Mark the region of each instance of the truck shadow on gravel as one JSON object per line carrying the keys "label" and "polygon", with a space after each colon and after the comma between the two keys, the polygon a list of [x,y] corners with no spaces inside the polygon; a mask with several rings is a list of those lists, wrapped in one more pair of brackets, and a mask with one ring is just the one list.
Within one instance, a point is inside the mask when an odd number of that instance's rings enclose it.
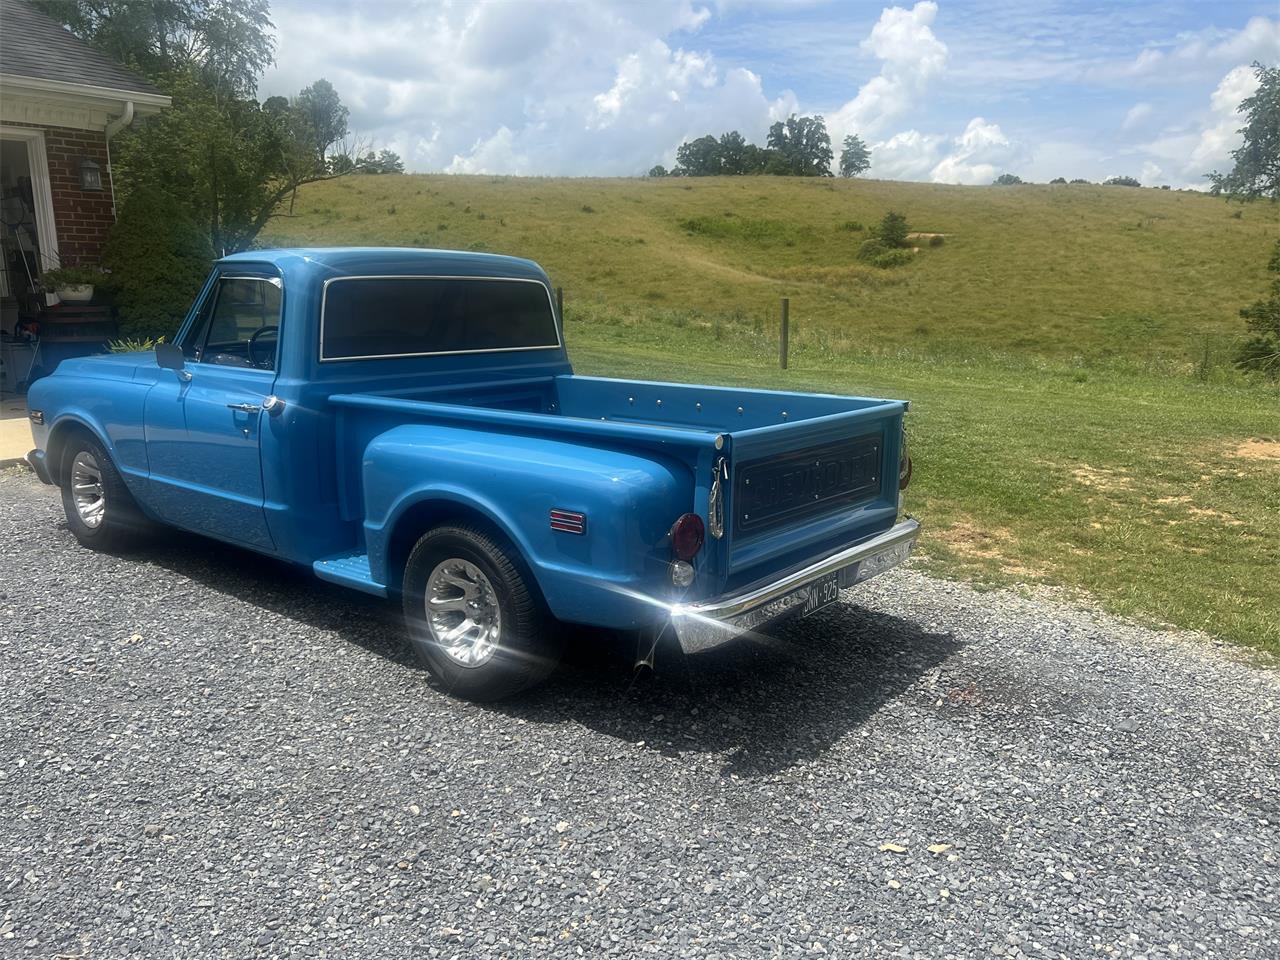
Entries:
{"label": "truck shadow on gravel", "polygon": [[822,756],[839,740],[859,728],[888,702],[906,694],[921,678],[945,662],[962,645],[949,634],[928,632],[913,622],[844,602],[818,615],[777,626],[767,635],[753,636],[694,657],[685,657],[675,648],[658,650],[654,671],[632,669],[634,646],[623,639],[586,631],[572,643],[561,670],[545,684],[512,701],[496,704],[494,708],[530,722],[554,724],[572,720],[605,735],[674,757],[690,753],[723,754],[723,773],[744,777],[765,776]]}
{"label": "truck shadow on gravel", "polygon": [[[749,637],[695,657],[684,657],[672,643],[659,646],[654,670],[634,669],[634,639],[598,630],[566,626],[566,653],[561,667],[546,683],[511,700],[485,705],[481,709],[542,725],[576,723],[611,738],[675,758],[687,754],[723,754],[723,773],[747,777],[768,775],[822,756],[836,742],[865,723],[886,703],[906,694],[926,674],[943,664],[962,645],[951,634],[926,631],[913,622],[843,601],[812,617],[779,625],[767,635]],[[422,676],[424,688],[430,681],[404,642],[399,611],[396,604],[318,581],[306,570],[205,539],[193,550],[190,539],[160,533],[138,557],[198,583],[314,629],[327,631]]]}

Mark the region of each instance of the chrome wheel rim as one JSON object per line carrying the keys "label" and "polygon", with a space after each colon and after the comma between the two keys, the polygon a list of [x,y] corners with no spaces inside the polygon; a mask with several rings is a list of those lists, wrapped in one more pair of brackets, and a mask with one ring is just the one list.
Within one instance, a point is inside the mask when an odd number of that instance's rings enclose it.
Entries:
{"label": "chrome wheel rim", "polygon": [[487,576],[475,564],[460,558],[450,558],[436,565],[428,577],[425,595],[426,621],[435,644],[456,663],[468,667],[480,666],[492,658],[498,647],[501,630],[501,612],[496,592]]}
{"label": "chrome wheel rim", "polygon": [[101,525],[105,512],[105,498],[100,467],[93,453],[81,450],[75,457],[72,464],[71,477],[73,500],[78,517],[88,528],[95,529]]}

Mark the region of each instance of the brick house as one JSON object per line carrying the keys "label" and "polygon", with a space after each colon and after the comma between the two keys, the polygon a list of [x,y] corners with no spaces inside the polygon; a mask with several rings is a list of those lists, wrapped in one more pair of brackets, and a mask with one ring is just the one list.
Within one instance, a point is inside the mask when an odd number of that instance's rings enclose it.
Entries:
{"label": "brick house", "polygon": [[108,230],[115,219],[115,200],[111,174],[110,139],[139,116],[160,111],[170,105],[170,98],[118,63],[73,36],[55,22],[18,0],[0,0],[0,297],[7,301],[6,320],[24,296],[32,296],[31,284],[41,271],[59,266],[97,266]]}

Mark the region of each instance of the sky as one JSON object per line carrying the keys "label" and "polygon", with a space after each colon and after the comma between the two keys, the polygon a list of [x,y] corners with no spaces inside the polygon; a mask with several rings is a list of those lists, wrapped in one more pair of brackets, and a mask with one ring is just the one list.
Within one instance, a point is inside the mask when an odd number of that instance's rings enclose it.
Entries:
{"label": "sky", "polygon": [[681,141],[734,129],[763,145],[769,124],[792,113],[823,115],[837,152],[846,134],[857,134],[872,147],[871,177],[980,185],[1008,172],[1026,179],[1137,177],[1145,184],[1204,187],[1203,173],[1228,167],[1243,121],[1235,107],[1257,87],[1250,62],[1280,63],[1280,2],[1243,0],[1072,0],[923,0],[898,6],[843,0],[600,0],[592,3],[555,0],[273,0],[278,62],[261,80],[259,95],[292,94],[319,77],[329,79],[351,111],[350,128],[367,142],[399,152],[410,172],[599,176],[638,176],[656,164],[672,166]]}

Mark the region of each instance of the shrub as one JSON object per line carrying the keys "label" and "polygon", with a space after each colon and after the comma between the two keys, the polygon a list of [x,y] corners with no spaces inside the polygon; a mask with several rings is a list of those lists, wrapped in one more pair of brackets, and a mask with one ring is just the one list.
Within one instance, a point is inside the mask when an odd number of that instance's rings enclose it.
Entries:
{"label": "shrub", "polygon": [[157,344],[164,342],[164,337],[125,338],[114,340],[108,342],[107,353],[124,353],[143,352],[153,350]]}
{"label": "shrub", "polygon": [[1092,183],[1086,179],[1080,178],[1075,178],[1070,181],[1071,184],[1083,184],[1087,185]]}
{"label": "shrub", "polygon": [[1066,178],[1062,177],[1058,177],[1051,180],[1049,184],[1066,184],[1067,182]]}
{"label": "shrub", "polygon": [[1271,282],[1269,296],[1241,310],[1240,315],[1245,319],[1250,335],[1240,346],[1236,355],[1236,365],[1242,369],[1258,371],[1272,378],[1280,378],[1280,241],[1276,241],[1273,252],[1268,264],[1268,270],[1276,276]]}
{"label": "shrub", "polygon": [[877,255],[869,261],[873,266],[884,269],[892,268],[910,263],[914,259],[914,255],[910,249],[893,248]]}
{"label": "shrub", "polygon": [[1000,175],[993,181],[993,185],[998,185],[1007,186],[1023,184],[1024,181],[1017,175],[1009,173],[1005,173]]}
{"label": "shrub", "polygon": [[849,232],[860,232],[864,229],[864,225],[860,221],[850,220],[839,225],[838,229]]}
{"label": "shrub", "polygon": [[107,281],[107,276],[101,271],[94,268],[79,266],[68,266],[44,271],[40,279],[47,291],[70,286],[91,285],[101,285]]}
{"label": "shrub", "polygon": [[132,193],[121,209],[118,220],[111,230],[104,251],[104,263],[110,270],[110,287],[121,318],[120,333],[126,337],[150,338],[175,333],[207,275],[214,256],[206,233],[190,217],[185,206],[160,191],[143,190]]}
{"label": "shrub", "polygon": [[595,209],[591,205],[587,204],[583,204],[580,208],[581,212],[589,214],[594,213]]}
{"label": "shrub", "polygon": [[881,239],[873,237],[862,242],[859,247],[856,256],[858,260],[866,262],[871,262],[877,257],[885,253],[890,249]]}
{"label": "shrub", "polygon": [[882,219],[874,231],[874,236],[879,238],[887,247],[907,247],[907,235],[909,231],[909,225],[904,215],[890,211]]}
{"label": "shrub", "polygon": [[1133,177],[1127,176],[1115,176],[1104,181],[1104,185],[1138,187],[1142,186],[1140,181]]}

